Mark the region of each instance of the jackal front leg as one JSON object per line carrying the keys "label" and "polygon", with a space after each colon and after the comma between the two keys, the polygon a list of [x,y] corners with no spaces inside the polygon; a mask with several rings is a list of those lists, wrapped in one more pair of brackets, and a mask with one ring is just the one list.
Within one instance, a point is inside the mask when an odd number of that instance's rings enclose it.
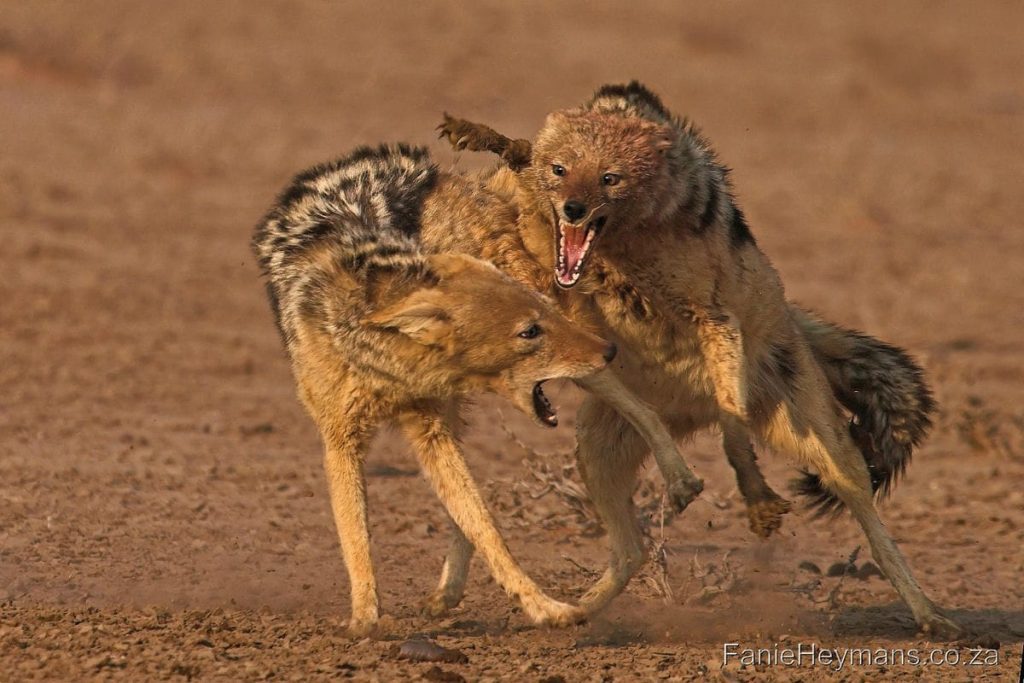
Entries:
{"label": "jackal front leg", "polygon": [[605,370],[588,378],[576,380],[578,384],[612,408],[628,421],[649,446],[666,482],[667,495],[675,509],[681,513],[703,490],[704,484],[692,471],[678,449],[677,445],[659,415],[647,404],[630,392],[611,370]]}
{"label": "jackal front leg", "polygon": [[723,446],[730,464],[735,471],[738,487],[745,500],[751,532],[766,539],[781,526],[782,516],[791,510],[792,505],[771,489],[759,468],[749,434],[747,407],[747,387],[746,366],[742,334],[734,317],[725,311],[703,317],[699,322],[699,335],[702,349],[715,391],[720,410],[723,435]]}
{"label": "jackal front leg", "polygon": [[725,311],[711,311],[697,319],[698,335],[707,370],[714,386],[716,400],[722,413],[745,424],[747,420],[747,377],[742,335],[738,322],[733,315]]}
{"label": "jackal front leg", "polygon": [[488,126],[453,117],[444,112],[444,121],[437,128],[441,139],[447,138],[455,150],[488,151],[497,154],[513,171],[519,171],[530,164],[532,153],[532,146],[529,140],[508,138]]}
{"label": "jackal front leg", "polygon": [[365,440],[353,438],[349,435],[338,438],[336,433],[324,432],[326,447],[324,465],[329,487],[330,498],[345,565],[349,575],[352,607],[352,615],[348,625],[349,634],[360,637],[370,634],[377,627],[380,615],[378,591],[370,554],[370,540],[366,509],[365,481],[363,474],[363,463]]}
{"label": "jackal front leg", "polygon": [[539,586],[525,573],[511,555],[478,491],[467,466],[453,430],[454,417],[411,413],[400,418],[401,426],[413,445],[424,472],[450,516],[459,527],[471,545],[476,548],[486,561],[497,583],[512,597],[518,599],[523,610],[534,623],[556,626],[566,626],[583,620],[585,613],[581,608],[555,600],[543,593]]}
{"label": "jackal front leg", "polygon": [[739,489],[746,503],[750,531],[762,538],[767,538],[781,527],[782,517],[792,509],[792,504],[777,494],[768,484],[758,466],[756,457],[747,428],[737,420],[725,418],[722,425],[723,433],[723,446],[729,462],[735,472]]}

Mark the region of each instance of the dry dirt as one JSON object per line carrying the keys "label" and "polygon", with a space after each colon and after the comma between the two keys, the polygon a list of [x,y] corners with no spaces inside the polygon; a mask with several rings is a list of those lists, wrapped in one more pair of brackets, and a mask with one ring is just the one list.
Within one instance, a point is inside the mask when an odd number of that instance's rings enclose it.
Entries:
{"label": "dry dirt", "polygon": [[[1016,680],[1024,631],[1024,340],[1024,249],[1021,141],[1024,137],[1024,5],[1017,3],[677,4],[465,3],[8,2],[0,16],[0,679],[259,679],[610,680],[903,678]],[[443,512],[398,437],[383,434],[368,463],[374,550],[392,639],[349,641],[343,633],[348,591],[325,493],[317,434],[299,405],[247,244],[252,227],[291,173],[360,143],[400,140],[428,144],[450,162],[431,132],[443,110],[484,120],[515,135],[530,136],[549,110],[579,102],[602,82],[640,77],[701,124],[729,165],[759,242],[782,271],[790,296],[836,319],[912,349],[927,368],[943,408],[936,429],[883,514],[928,592],[974,632],[971,641],[950,645],[967,660],[972,643],[998,648],[998,666],[901,666],[722,668],[722,644],[928,649],[886,581],[818,576],[800,563],[828,570],[863,542],[846,518],[828,526],[792,513],[778,537],[763,543],[748,533],[731,475],[712,436],[685,448],[708,487],[702,499],[660,531],[655,475],[639,493],[652,517],[652,540],[666,549],[664,582],[656,565],[594,623],[560,632],[532,629],[475,561],[469,596],[451,618],[432,623],[417,616],[417,603],[435,583],[445,547]],[[576,394],[559,392],[564,427],[542,434],[497,400],[480,400],[466,448],[516,556],[554,595],[576,597],[605,560],[606,540],[541,480],[562,486]],[[414,633],[463,652],[469,663],[409,663],[394,658],[390,648]],[[770,480],[784,487],[788,463],[764,453]],[[500,408],[510,429],[538,453],[529,455],[505,433]]]}

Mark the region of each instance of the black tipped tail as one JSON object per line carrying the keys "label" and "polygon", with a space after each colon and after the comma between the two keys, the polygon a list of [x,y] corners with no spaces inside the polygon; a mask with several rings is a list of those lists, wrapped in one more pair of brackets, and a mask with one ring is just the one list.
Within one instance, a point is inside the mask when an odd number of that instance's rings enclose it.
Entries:
{"label": "black tipped tail", "polygon": [[[796,322],[810,343],[816,358],[824,370],[836,397],[851,417],[849,425],[850,436],[861,452],[868,467],[873,492],[881,497],[888,495],[909,464],[914,447],[921,443],[929,430],[935,403],[921,369],[905,351],[869,336],[831,324],[804,310],[793,307]],[[845,506],[815,473],[803,472],[792,484],[792,490],[805,498],[815,517],[835,516]]]}
{"label": "black tipped tail", "polygon": [[799,477],[791,481],[790,489],[793,494],[803,498],[804,505],[814,519],[835,518],[843,511],[845,507],[841,500],[830,490],[823,483],[818,474],[805,470],[801,470]]}
{"label": "black tipped tail", "polygon": [[[879,497],[887,497],[899,479],[904,473],[912,455],[911,447],[917,442],[904,444],[893,441],[890,434],[877,435],[879,426],[874,424],[875,430],[867,429],[861,422],[866,418],[863,414],[855,413],[849,424],[849,430],[851,438],[862,454],[868,467],[872,492]],[[844,511],[845,505],[831,489],[827,487],[819,475],[806,470],[800,470],[800,477],[791,481],[790,489],[793,494],[803,497],[805,505],[814,519],[834,518]],[[887,443],[889,450],[886,454],[880,453],[877,446],[879,442]],[[918,439],[922,438],[930,420],[926,417],[927,424],[921,426]],[[852,412],[855,408],[839,399]]]}

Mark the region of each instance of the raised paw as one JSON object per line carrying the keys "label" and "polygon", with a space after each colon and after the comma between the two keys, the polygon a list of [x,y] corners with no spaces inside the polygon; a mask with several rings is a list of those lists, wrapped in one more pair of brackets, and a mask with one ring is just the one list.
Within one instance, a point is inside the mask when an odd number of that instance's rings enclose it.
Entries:
{"label": "raised paw", "polygon": [[528,140],[518,139],[512,140],[485,125],[453,117],[445,112],[444,120],[437,128],[440,139],[447,139],[455,150],[488,151],[497,154],[514,171],[521,170],[530,164],[532,153],[532,145]]}
{"label": "raised paw", "polygon": [[747,508],[750,530],[756,535],[762,538],[768,538],[781,527],[783,515],[791,511],[792,503],[780,497],[776,496],[764,500],[748,503]]}
{"label": "raised paw", "polygon": [[482,151],[487,149],[486,144],[489,140],[487,133],[494,133],[484,126],[453,117],[444,112],[444,121],[437,127],[439,139],[447,139],[455,150],[460,151],[468,148],[472,151]]}
{"label": "raised paw", "polygon": [[673,508],[677,513],[682,512],[692,502],[698,497],[703,490],[704,484],[701,479],[694,477],[682,478],[675,479],[667,483],[666,490],[669,501]]}

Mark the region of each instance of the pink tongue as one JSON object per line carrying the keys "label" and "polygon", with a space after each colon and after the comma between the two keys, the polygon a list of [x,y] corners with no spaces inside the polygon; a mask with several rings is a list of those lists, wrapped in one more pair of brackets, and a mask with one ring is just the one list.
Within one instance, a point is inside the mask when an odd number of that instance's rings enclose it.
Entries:
{"label": "pink tongue", "polygon": [[565,262],[565,267],[564,274],[567,276],[571,275],[576,266],[583,256],[586,239],[586,229],[581,227],[563,226],[563,232],[565,240],[565,245],[563,251],[563,255]]}

